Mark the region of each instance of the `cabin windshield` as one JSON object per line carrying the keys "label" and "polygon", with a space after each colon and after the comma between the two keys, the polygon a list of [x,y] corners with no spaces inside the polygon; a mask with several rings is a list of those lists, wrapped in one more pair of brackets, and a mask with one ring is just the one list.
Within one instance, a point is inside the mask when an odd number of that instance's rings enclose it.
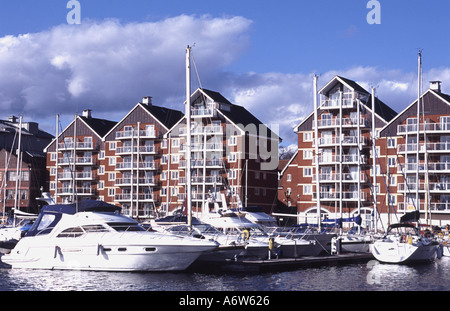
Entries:
{"label": "cabin windshield", "polygon": [[118,232],[131,231],[146,231],[144,228],[137,223],[108,223],[108,225]]}

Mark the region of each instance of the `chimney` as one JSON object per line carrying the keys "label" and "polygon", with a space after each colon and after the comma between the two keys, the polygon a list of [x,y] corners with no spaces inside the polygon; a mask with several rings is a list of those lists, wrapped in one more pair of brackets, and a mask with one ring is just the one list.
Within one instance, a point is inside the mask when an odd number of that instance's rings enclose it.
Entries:
{"label": "chimney", "polygon": [[443,82],[439,81],[430,81],[430,89],[436,91],[440,93],[441,91],[441,83]]}
{"label": "chimney", "polygon": [[17,119],[19,119],[15,116],[13,115],[9,117],[9,122],[13,123],[17,123]]}
{"label": "chimney", "polygon": [[83,111],[82,114],[83,117],[90,118],[92,117],[92,110],[88,109],[87,109]]}
{"label": "chimney", "polygon": [[152,97],[150,96],[145,96],[147,97],[143,97],[142,104],[148,105],[152,105]]}

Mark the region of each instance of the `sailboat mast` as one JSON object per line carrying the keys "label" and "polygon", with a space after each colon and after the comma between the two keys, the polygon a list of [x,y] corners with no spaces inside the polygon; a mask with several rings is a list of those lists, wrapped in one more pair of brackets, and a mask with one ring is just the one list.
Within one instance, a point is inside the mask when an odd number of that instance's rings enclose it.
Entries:
{"label": "sailboat mast", "polygon": [[314,75],[314,81],[313,85],[314,93],[314,111],[315,133],[315,156],[316,160],[315,164],[316,174],[316,189],[317,197],[316,202],[317,206],[317,222],[320,233],[321,230],[321,212],[320,197],[321,195],[319,179],[319,150],[318,145],[319,147],[318,126],[318,101],[317,86],[318,76]]}
{"label": "sailboat mast", "polygon": [[14,211],[13,226],[15,227],[16,223],[16,219],[15,214],[18,209],[19,211],[19,203],[18,205],[19,197],[19,182],[21,175],[20,169],[21,159],[21,147],[22,127],[22,116],[20,116],[19,118],[19,122],[18,137],[19,135],[18,142],[18,146],[16,154],[17,163],[16,164],[16,177],[15,190]]}
{"label": "sailboat mast", "polygon": [[419,163],[420,159],[420,128],[420,99],[421,91],[420,93],[421,69],[422,64],[421,57],[421,50],[419,50],[418,57],[418,90],[417,111],[417,144],[416,163],[417,167],[416,172],[416,210],[420,212],[419,189],[420,188],[419,171],[420,167]]}
{"label": "sailboat mast", "polygon": [[377,185],[376,162],[377,157],[376,150],[375,137],[376,133],[375,118],[375,88],[372,88],[372,143],[372,149],[373,169],[372,167],[373,175],[373,193],[374,207],[373,211],[374,219],[374,231],[377,232],[377,225],[378,221],[377,219],[378,215],[377,208],[377,195],[378,189]]}
{"label": "sailboat mast", "polygon": [[192,225],[192,197],[191,184],[191,77],[190,66],[191,68],[190,59],[191,47],[187,45],[186,54],[186,104],[185,108],[186,120],[187,138],[186,147],[186,153],[185,157],[186,163],[186,192],[187,214],[187,223],[190,228]]}

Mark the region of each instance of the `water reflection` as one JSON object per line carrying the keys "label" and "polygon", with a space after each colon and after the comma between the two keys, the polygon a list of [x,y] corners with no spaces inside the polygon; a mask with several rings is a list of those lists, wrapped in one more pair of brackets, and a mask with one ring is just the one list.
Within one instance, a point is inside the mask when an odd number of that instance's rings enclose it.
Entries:
{"label": "water reflection", "polygon": [[149,273],[66,271],[22,270],[0,269],[0,290],[7,291],[137,291],[287,291],[376,291],[380,290],[385,291],[450,290],[450,281],[447,276],[450,275],[450,258],[446,257],[433,263],[410,266],[404,265],[383,264],[373,261],[366,263],[315,268],[307,268],[284,272],[255,274],[230,273],[216,274],[194,273]]}

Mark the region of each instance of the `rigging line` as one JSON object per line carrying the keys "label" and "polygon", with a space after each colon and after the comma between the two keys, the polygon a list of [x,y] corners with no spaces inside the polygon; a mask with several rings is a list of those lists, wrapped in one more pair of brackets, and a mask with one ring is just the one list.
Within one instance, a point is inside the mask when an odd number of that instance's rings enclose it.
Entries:
{"label": "rigging line", "polygon": [[203,89],[201,81],[199,75],[197,67],[195,60],[194,53],[193,54],[191,49],[191,52],[192,62],[194,66],[194,70],[199,84],[200,88]]}

